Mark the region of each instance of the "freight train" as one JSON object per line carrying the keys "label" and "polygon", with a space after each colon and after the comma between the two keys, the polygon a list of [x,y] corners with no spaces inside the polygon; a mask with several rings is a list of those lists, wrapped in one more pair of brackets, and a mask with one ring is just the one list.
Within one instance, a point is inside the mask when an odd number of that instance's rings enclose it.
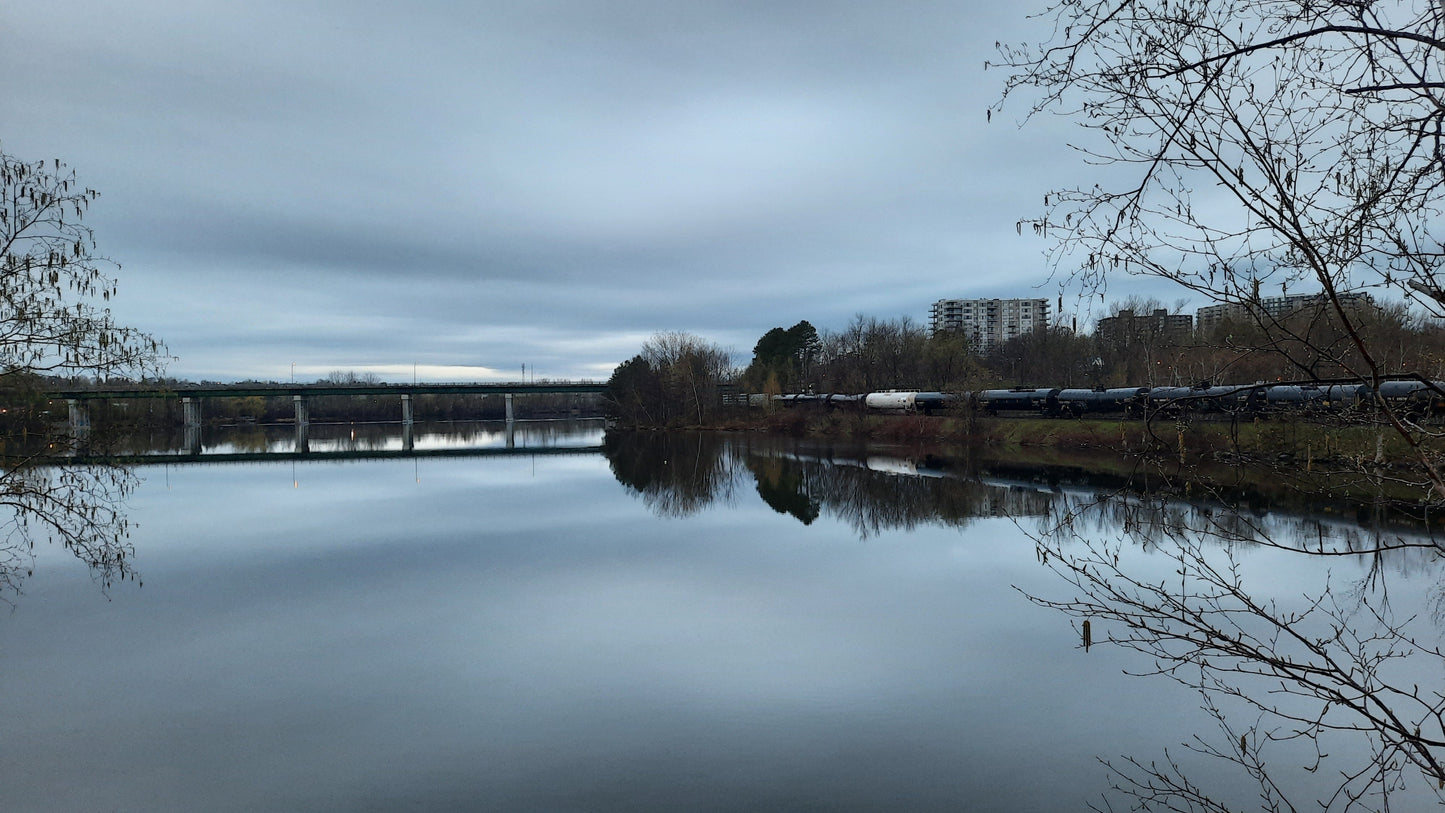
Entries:
{"label": "freight train", "polygon": [[[1399,412],[1414,417],[1445,415],[1445,382],[1415,378],[1385,380],[1377,388],[1367,384],[1332,382],[1232,385],[1091,388],[1027,387],[956,393],[890,390],[860,394],[791,394],[770,396],[773,403],[788,408],[837,409],[898,414],[933,414],[951,410],[969,409],[986,414],[1035,414],[1044,416],[1125,415],[1204,413],[1246,414],[1343,412],[1370,409],[1386,403]],[[747,402],[755,407],[767,404],[768,395],[750,395]]]}

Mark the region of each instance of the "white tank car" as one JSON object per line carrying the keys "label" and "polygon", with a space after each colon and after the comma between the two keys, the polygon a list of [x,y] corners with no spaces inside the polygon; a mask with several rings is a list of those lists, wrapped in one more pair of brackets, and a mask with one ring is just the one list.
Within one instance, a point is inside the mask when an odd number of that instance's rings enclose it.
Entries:
{"label": "white tank car", "polygon": [[884,391],[868,393],[865,399],[865,404],[868,409],[889,412],[915,412],[917,391]]}

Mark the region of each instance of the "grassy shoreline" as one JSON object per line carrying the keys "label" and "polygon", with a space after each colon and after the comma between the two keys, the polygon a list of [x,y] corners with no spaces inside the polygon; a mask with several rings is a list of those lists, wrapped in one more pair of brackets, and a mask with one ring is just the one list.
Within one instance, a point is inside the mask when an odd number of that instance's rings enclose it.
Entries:
{"label": "grassy shoreline", "polygon": [[[967,448],[978,459],[1039,466],[1064,467],[1125,476],[1146,471],[1209,489],[1248,487],[1311,493],[1323,498],[1380,499],[1415,504],[1433,502],[1421,465],[1403,438],[1386,426],[1330,425],[1290,419],[1247,419],[1236,422],[1108,419],[1002,418],[982,416],[898,416],[778,411],[769,414],[741,416],[709,428],[731,431],[763,431],[800,438],[892,444],[924,452],[937,447]],[[1438,461],[1445,450],[1437,443],[1431,452]]]}

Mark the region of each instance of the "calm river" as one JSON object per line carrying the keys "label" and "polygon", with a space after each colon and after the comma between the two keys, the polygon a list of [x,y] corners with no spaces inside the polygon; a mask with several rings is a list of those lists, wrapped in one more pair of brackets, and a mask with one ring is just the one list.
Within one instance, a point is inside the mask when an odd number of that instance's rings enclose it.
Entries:
{"label": "calm river", "polygon": [[[146,464],[128,506],[138,579],[103,588],[80,560],[53,545],[36,545],[33,570],[0,613],[0,806],[9,811],[382,810],[1076,810],[1098,801],[1110,782],[1099,757],[1157,759],[1197,734],[1217,733],[1194,692],[1167,679],[1124,675],[1150,667],[1138,654],[1100,645],[1084,651],[1077,622],[1024,596],[1069,599],[1072,588],[1044,564],[1034,536],[1091,490],[1014,475],[980,473],[883,449],[842,451],[750,436],[645,436],[605,440],[599,423],[419,429],[407,456],[397,428],[314,428],[310,458]],[[1263,591],[1289,598],[1331,579],[1343,588],[1388,577],[1396,602],[1429,602],[1440,570],[1426,556],[1323,560],[1243,545],[1233,555]],[[1122,541],[1125,566],[1178,581],[1168,546],[1140,544],[1103,511],[1075,532]],[[208,453],[288,452],[288,437],[255,430],[208,441]],[[1190,775],[1227,799],[1257,804],[1255,792],[1206,759]],[[1356,535],[1356,526],[1261,512],[1257,521]]]}

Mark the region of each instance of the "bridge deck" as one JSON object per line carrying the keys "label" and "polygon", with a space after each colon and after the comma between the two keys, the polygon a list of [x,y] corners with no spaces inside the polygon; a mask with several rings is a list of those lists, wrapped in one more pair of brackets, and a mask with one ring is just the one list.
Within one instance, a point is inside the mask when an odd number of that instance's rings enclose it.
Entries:
{"label": "bridge deck", "polygon": [[365,385],[292,384],[229,386],[202,386],[167,389],[142,388],[47,391],[44,396],[54,399],[97,400],[115,400],[276,396],[354,396],[444,394],[458,395],[519,394],[600,394],[606,389],[606,384],[593,382],[556,382],[548,383],[383,384]]}
{"label": "bridge deck", "polygon": [[349,450],[238,452],[186,452],[139,454],[82,454],[49,458],[47,462],[54,464],[79,465],[100,464],[138,466],[166,464],[202,464],[283,461],[323,461],[428,458],[532,457],[539,456],[594,456],[605,451],[601,445],[584,446],[548,446],[509,448],[474,448]]}

